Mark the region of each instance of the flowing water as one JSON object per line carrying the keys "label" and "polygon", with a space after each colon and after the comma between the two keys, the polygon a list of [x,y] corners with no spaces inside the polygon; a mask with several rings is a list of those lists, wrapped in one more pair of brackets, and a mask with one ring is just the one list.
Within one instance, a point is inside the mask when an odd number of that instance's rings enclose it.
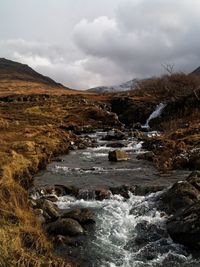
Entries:
{"label": "flowing water", "polygon": [[[113,195],[110,199],[106,199],[102,201],[77,199],[67,196],[60,197],[57,203],[58,207],[62,210],[71,210],[78,207],[88,207],[94,210],[96,223],[93,231],[85,238],[83,243],[75,254],[82,262],[82,266],[101,267],[196,267],[200,266],[200,262],[189,255],[184,247],[173,242],[166,232],[166,218],[157,208],[159,192],[145,196],[137,196],[130,194],[130,198],[127,200],[118,195]],[[108,161],[108,151],[113,150],[111,146],[113,142],[103,141],[104,132],[100,132],[89,136],[97,141],[97,146],[83,150],[73,151],[62,157],[62,162],[54,162],[50,164],[47,169],[39,174],[35,179],[35,187],[53,184],[73,185],[86,190],[93,188],[127,185],[163,185],[167,187],[175,181],[184,179],[188,174],[188,172],[175,171],[166,175],[158,172],[151,164],[145,161],[137,160],[137,155],[144,152],[141,148],[141,143],[133,138],[127,138],[121,142],[126,146],[122,148],[129,154],[130,160],[123,162],[112,163]],[[62,255],[66,252],[62,250]]]}
{"label": "flowing water", "polygon": [[144,128],[148,128],[146,129],[150,128],[149,123],[152,119],[159,117],[162,113],[163,110],[166,106],[167,105],[163,103],[159,103],[161,104],[157,105],[155,111],[152,112],[146,122],[144,126],[142,127]]}

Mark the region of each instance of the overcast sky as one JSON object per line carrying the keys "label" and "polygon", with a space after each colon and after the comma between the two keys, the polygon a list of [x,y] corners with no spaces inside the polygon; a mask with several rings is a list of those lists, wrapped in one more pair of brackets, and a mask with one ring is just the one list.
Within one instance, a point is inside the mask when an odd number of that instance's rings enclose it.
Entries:
{"label": "overcast sky", "polygon": [[85,89],[96,86],[118,84],[134,78],[141,78],[159,74],[163,72],[162,64],[173,64],[176,71],[190,72],[200,65],[200,0],[0,0],[0,56],[28,64],[40,73],[47,75],[72,88]]}

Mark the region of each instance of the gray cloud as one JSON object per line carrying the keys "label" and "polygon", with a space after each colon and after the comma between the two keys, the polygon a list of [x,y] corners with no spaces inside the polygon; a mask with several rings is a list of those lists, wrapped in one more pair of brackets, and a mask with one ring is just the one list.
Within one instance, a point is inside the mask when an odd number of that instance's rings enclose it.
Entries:
{"label": "gray cloud", "polygon": [[[199,14],[200,6],[199,0],[156,0],[152,1],[146,0],[104,0],[100,1],[88,0],[78,0],[73,2],[64,0],[47,0],[42,1],[36,0],[21,0],[22,7],[18,7],[11,0],[7,0],[4,4],[0,3],[0,23],[0,29],[3,33],[0,43],[1,56],[26,63],[40,72],[53,78],[69,87],[83,89],[99,85],[113,85],[137,77],[146,77],[159,74],[164,71],[161,65],[165,63],[174,64],[177,71],[190,71],[200,65],[200,42],[199,38],[200,30],[200,18]],[[8,20],[11,15],[13,20]]]}

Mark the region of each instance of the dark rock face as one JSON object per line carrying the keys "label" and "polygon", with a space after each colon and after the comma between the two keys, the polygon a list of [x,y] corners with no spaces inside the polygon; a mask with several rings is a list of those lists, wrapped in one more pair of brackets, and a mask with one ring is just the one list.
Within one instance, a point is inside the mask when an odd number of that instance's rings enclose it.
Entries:
{"label": "dark rock face", "polygon": [[84,231],[82,227],[76,220],[69,218],[61,218],[63,219],[58,219],[58,220],[54,222],[49,224],[47,227],[47,232],[52,235],[74,236],[79,235],[84,233]]}
{"label": "dark rock face", "polygon": [[182,244],[192,249],[200,249],[200,171],[195,171],[183,182],[179,182],[174,184],[161,198],[161,199],[167,207],[167,213],[175,214],[169,218],[167,222],[167,230],[170,235],[174,241]]}
{"label": "dark rock face", "polygon": [[190,183],[186,181],[182,181],[184,182],[178,182],[173,185],[166,193],[165,192],[161,198],[163,202],[168,213],[172,214],[176,212],[176,211],[180,209],[184,209],[185,207],[194,203],[200,200],[200,191],[197,189]]}
{"label": "dark rock face", "polygon": [[115,151],[110,151],[108,157],[110,162],[111,161],[115,162],[120,161],[125,161],[129,159],[128,156],[126,152],[121,150],[113,150]]}
{"label": "dark rock face", "polygon": [[200,201],[199,201],[186,208],[182,211],[176,213],[172,218],[167,221],[167,228],[168,232],[174,241],[185,245],[191,248],[198,249],[200,248]]}
{"label": "dark rock face", "polygon": [[121,97],[123,96],[116,96],[112,98],[111,102],[111,106],[112,112],[115,112],[118,116],[120,121],[125,124],[130,126],[134,123],[138,123],[139,122],[142,124],[144,124],[151,113],[155,110],[156,104],[157,103],[138,101],[136,101],[132,98],[127,96]]}

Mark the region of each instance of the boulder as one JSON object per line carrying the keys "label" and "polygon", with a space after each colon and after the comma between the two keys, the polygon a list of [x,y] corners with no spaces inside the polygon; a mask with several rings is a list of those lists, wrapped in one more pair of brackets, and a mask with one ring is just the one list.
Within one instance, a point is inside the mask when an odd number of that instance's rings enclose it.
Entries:
{"label": "boulder", "polygon": [[75,209],[69,212],[64,213],[62,216],[62,218],[69,218],[73,219],[77,221],[82,225],[86,224],[95,223],[94,216],[94,215],[91,209],[85,208],[81,208],[83,209]]}
{"label": "boulder", "polygon": [[52,219],[53,220],[57,219],[60,215],[58,211],[58,209],[56,205],[52,202],[46,199],[38,199],[37,201],[36,199],[37,207],[38,208],[43,210],[45,219],[50,220]]}
{"label": "boulder", "polygon": [[96,200],[100,200],[109,199],[110,198],[112,194],[110,190],[103,188],[98,188],[100,189],[96,189],[95,192],[95,198]]}
{"label": "boulder", "polygon": [[84,231],[82,227],[76,220],[69,218],[61,218],[56,221],[49,224],[46,229],[49,234],[53,235],[74,236],[79,235],[84,233]]}
{"label": "boulder", "polygon": [[126,135],[121,131],[117,129],[113,130],[112,130],[108,132],[106,136],[101,139],[108,141],[121,140],[125,139]]}
{"label": "boulder", "polygon": [[92,200],[94,200],[96,198],[96,194],[94,189],[79,189],[77,196],[77,199]]}
{"label": "boulder", "polygon": [[59,185],[55,184],[57,185],[54,185],[54,190],[57,196],[71,195],[76,196],[77,196],[78,192],[78,188],[77,188],[73,186]]}
{"label": "boulder", "polygon": [[187,206],[192,204],[196,202],[200,199],[200,191],[187,181],[181,181],[177,182],[168,190],[161,196],[161,199],[164,204],[164,208],[167,212],[171,214],[176,212],[177,210],[185,208]]}
{"label": "boulder", "polygon": [[82,188],[84,189],[80,189],[77,196],[78,199],[91,200],[101,200],[110,198],[111,194],[111,191],[107,189],[103,188],[93,189]]}
{"label": "boulder", "polygon": [[129,159],[127,153],[125,151],[119,150],[115,150],[113,151],[109,151],[109,153],[108,157],[109,161],[115,162],[120,161],[125,161]]}
{"label": "boulder", "polygon": [[176,214],[167,221],[167,230],[170,235],[175,242],[180,243],[192,249],[199,249],[200,247],[200,201],[197,201],[197,202],[189,206],[183,210],[178,211]]}
{"label": "boulder", "polygon": [[136,186],[122,185],[118,187],[111,187],[109,188],[113,195],[114,194],[121,195],[123,197],[128,199],[129,197],[129,192],[135,193]]}

